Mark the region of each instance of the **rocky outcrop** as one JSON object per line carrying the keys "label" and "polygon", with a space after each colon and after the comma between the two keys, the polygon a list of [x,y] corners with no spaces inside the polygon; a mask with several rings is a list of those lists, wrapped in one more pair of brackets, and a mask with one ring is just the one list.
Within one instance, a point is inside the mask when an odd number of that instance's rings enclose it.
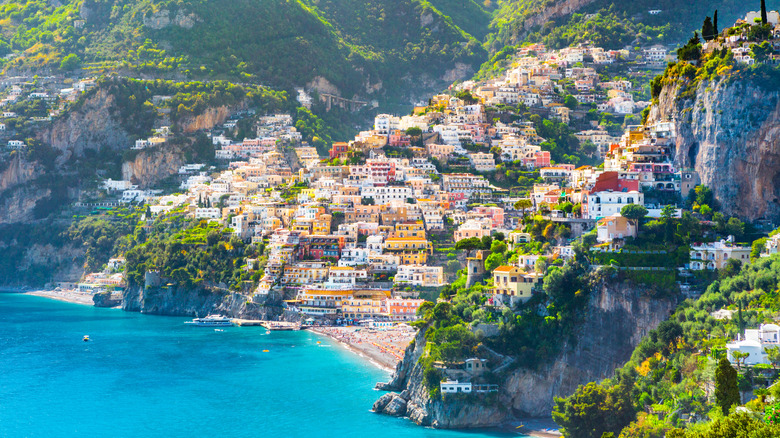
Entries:
{"label": "rocky outcrop", "polygon": [[0,174],[0,193],[10,188],[27,182],[36,178],[41,170],[39,166],[34,162],[30,162],[23,158],[23,154],[19,153],[14,153],[7,166]]}
{"label": "rocky outcrop", "polygon": [[245,105],[239,105],[235,107],[224,106],[207,108],[200,114],[196,116],[186,118],[178,121],[177,123],[183,133],[188,134],[202,130],[209,130],[216,126],[225,122],[232,112],[239,110],[244,109]]}
{"label": "rocky outcrop", "polygon": [[193,13],[188,14],[181,10],[178,10],[176,14],[172,17],[170,11],[163,9],[144,17],[143,22],[144,26],[157,30],[173,25],[188,29],[192,28],[197,22],[203,21]]}
{"label": "rocky outcrop", "polygon": [[38,203],[47,199],[51,194],[50,189],[33,187],[24,184],[20,184],[1,192],[0,201],[0,224],[18,223],[31,221],[35,219],[34,209]]}
{"label": "rocky outcrop", "polygon": [[122,125],[118,117],[119,113],[116,109],[115,98],[107,89],[101,87],[78,104],[75,110],[56,120],[49,129],[39,131],[37,138],[63,153],[56,159],[59,165],[66,162],[74,156],[82,156],[85,150],[90,149],[97,151],[103,148],[107,148],[118,151],[127,149],[131,144],[131,138]]}
{"label": "rocky outcrop", "polygon": [[98,292],[93,295],[93,302],[95,307],[106,307],[111,308],[120,306],[122,302],[122,298],[115,295],[107,291],[102,292]]}
{"label": "rocky outcrop", "polygon": [[768,219],[776,223],[780,217],[780,91],[767,89],[752,80],[736,80],[723,77],[711,80],[701,80],[693,91],[686,92],[689,85],[682,81],[669,82],[663,87],[656,105],[652,106],[647,124],[668,120],[675,124],[677,135],[674,161],[677,168],[695,168],[702,183],[712,189],[725,214],[738,216],[746,220]]}
{"label": "rocky outcrop", "polygon": [[[594,0],[549,0],[545,2],[530,3],[531,6],[520,5],[520,7],[533,8],[533,10],[521,15],[522,19],[514,19],[518,22],[510,25],[503,26],[510,31],[512,35],[508,35],[509,42],[514,43],[520,42],[520,40],[534,29],[542,26],[551,20],[577,12],[586,6],[594,2]],[[494,20],[499,20],[506,17],[500,15]]]}
{"label": "rocky outcrop", "polygon": [[255,299],[248,295],[242,293],[230,292],[224,289],[213,287],[205,287],[185,288],[170,284],[166,285],[165,280],[158,285],[129,287],[124,293],[122,300],[122,308],[127,311],[173,316],[204,316],[210,314],[221,314],[229,317],[262,320],[275,320],[296,321],[300,318],[300,314],[285,311],[281,298],[269,298]]}
{"label": "rocky outcrop", "polygon": [[474,74],[474,69],[470,65],[463,63],[455,63],[455,66],[451,69],[446,71],[442,77],[442,81],[451,82],[462,80]]}
{"label": "rocky outcrop", "polygon": [[122,164],[122,178],[133,182],[143,188],[149,188],[159,181],[171,175],[175,174],[182,165],[186,163],[184,152],[180,146],[165,145],[141,150],[133,159],[126,161]]}
{"label": "rocky outcrop", "polygon": [[537,369],[514,368],[508,367],[496,373],[501,384],[497,396],[468,395],[446,396],[433,399],[423,383],[423,369],[418,362],[426,350],[425,332],[421,331],[407,349],[403,360],[398,364],[390,382],[378,385],[378,389],[400,391],[400,394],[385,394],[374,406],[375,411],[389,414],[402,411],[400,401],[393,402],[398,396],[407,402],[405,415],[417,424],[442,428],[473,428],[497,426],[516,418],[549,416],[555,396],[568,396],[581,384],[606,378],[629,359],[634,348],[645,334],[666,319],[674,307],[675,299],[655,299],[646,290],[624,283],[601,285],[593,294],[583,322],[573,337],[577,341],[562,340],[561,353],[557,360]]}

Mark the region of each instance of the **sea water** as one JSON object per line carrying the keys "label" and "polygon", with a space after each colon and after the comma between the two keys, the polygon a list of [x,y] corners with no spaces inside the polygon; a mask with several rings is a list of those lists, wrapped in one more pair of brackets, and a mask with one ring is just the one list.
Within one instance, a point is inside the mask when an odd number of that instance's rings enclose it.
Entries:
{"label": "sea water", "polygon": [[[0,293],[0,437],[354,437],[369,438],[398,437],[470,438],[505,435],[489,431],[471,432],[442,431],[419,427],[406,420],[370,413],[371,405],[382,393],[372,389],[376,381],[386,381],[390,375],[327,338],[306,331],[269,333],[258,327],[226,327],[222,330],[184,325],[186,318],[154,316],[60,302],[40,297]],[[86,334],[91,341],[82,342]]]}

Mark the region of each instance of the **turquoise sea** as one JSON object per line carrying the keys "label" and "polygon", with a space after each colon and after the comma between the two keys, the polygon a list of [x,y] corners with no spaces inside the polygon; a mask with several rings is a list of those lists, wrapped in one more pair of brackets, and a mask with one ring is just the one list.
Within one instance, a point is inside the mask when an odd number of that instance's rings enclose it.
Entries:
{"label": "turquoise sea", "polygon": [[[408,421],[370,413],[371,404],[381,393],[372,389],[375,382],[388,379],[388,374],[330,340],[308,332],[277,332],[267,335],[259,328],[225,328],[224,332],[184,325],[185,318],[154,316],[59,302],[39,297],[0,293],[0,437],[296,437],[399,437],[466,438],[511,436],[490,431],[472,432],[441,431],[417,427]],[[91,342],[82,342],[83,335],[90,335]]]}

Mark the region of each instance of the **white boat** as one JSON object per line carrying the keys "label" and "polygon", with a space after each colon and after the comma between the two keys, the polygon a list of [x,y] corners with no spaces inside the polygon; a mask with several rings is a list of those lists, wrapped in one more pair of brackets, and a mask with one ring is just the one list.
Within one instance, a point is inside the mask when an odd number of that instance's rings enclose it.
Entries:
{"label": "white boat", "polygon": [[231,326],[232,324],[231,319],[220,315],[209,315],[203,318],[195,318],[191,321],[184,322],[185,324],[189,324],[197,326],[206,326],[210,327],[225,326]]}

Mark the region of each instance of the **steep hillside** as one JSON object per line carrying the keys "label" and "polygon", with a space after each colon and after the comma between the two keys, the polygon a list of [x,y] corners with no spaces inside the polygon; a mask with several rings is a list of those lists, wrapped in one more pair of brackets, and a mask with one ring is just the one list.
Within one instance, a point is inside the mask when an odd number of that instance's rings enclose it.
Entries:
{"label": "steep hillside", "polygon": [[[608,48],[621,48],[635,39],[643,43],[655,43],[674,44],[682,42],[693,31],[701,28],[702,17],[711,15],[718,9],[720,28],[732,25],[737,18],[743,17],[746,12],[759,9],[760,2],[743,3],[724,0],[711,0],[683,3],[670,0],[643,0],[624,2],[609,0],[502,0],[491,25],[496,37],[490,40],[491,49],[495,51],[508,44],[514,45],[527,40],[544,42],[552,46],[582,42],[599,38],[607,41]],[[571,17],[571,13],[592,14],[599,12],[610,19],[594,19],[585,15]],[[768,9],[780,8],[780,0],[767,0]],[[619,32],[619,38],[604,38]],[[659,13],[650,14],[651,9]]]}
{"label": "steep hillside", "polygon": [[[13,152],[0,161],[0,224],[22,222],[44,218],[80,197],[84,190],[92,188],[97,175],[118,179],[124,176],[145,187],[176,172],[185,159],[213,159],[213,146],[190,133],[198,129],[208,129],[224,121],[231,112],[249,105],[261,111],[292,110],[285,94],[254,86],[240,86],[224,82],[203,82],[140,81],[105,77],[99,81],[98,86],[86,93],[65,112],[47,125],[22,133],[28,140],[29,146],[25,152]],[[163,120],[167,121],[175,132],[162,151],[159,147],[136,151],[128,150],[135,140],[150,135],[153,127]],[[152,102],[154,95],[171,96],[156,106]],[[146,165],[151,159],[155,165]]]}
{"label": "steep hillside", "polygon": [[660,88],[656,103],[649,112],[648,122],[674,121],[677,132],[675,166],[696,168],[703,184],[711,188],[726,214],[738,216],[749,220],[766,219],[776,222],[780,217],[780,91],[780,71],[766,66],[750,67],[737,65],[730,55],[723,58],[713,55],[699,69],[683,61],[668,69],[659,83]]}
{"label": "steep hillside", "polygon": [[[60,3],[33,0],[0,6],[0,54],[14,53],[15,58],[5,63],[10,71],[40,68],[67,70],[83,65],[99,71],[117,68],[151,76],[221,78],[263,83],[279,87],[315,85],[323,91],[347,97],[375,98],[408,89],[438,87],[451,79],[442,77],[459,62],[469,67],[459,69],[456,79],[464,77],[486,55],[477,40],[459,27],[457,23],[424,0],[389,1],[385,0],[332,2],[321,0],[239,0],[228,2],[208,0],[171,1],[135,0],[73,0]],[[452,2],[440,0],[441,5],[455,14],[464,27],[480,37],[489,19],[488,13],[469,1],[467,10],[453,7]],[[430,83],[403,79],[404,74],[430,76]]]}
{"label": "steep hillside", "polygon": [[[541,362],[538,366],[518,366],[525,356],[534,354],[531,350],[500,354],[484,346],[477,347],[480,357],[491,357],[492,382],[499,385],[498,394],[464,396],[438,393],[438,380],[433,392],[427,382],[426,359],[431,353],[429,330],[421,330],[414,342],[406,351],[405,357],[396,369],[391,382],[380,387],[401,392],[385,394],[374,406],[374,411],[409,417],[418,424],[442,428],[466,428],[496,426],[518,417],[539,417],[549,415],[554,404],[554,397],[569,395],[580,385],[592,380],[599,380],[609,376],[628,359],[643,335],[663,321],[674,307],[674,299],[654,297],[651,291],[630,284],[608,280],[595,288],[584,310],[581,323],[559,342],[561,353]],[[393,399],[397,397],[403,399],[405,403]],[[406,409],[395,409],[402,404]],[[490,344],[489,337],[485,343]]]}

